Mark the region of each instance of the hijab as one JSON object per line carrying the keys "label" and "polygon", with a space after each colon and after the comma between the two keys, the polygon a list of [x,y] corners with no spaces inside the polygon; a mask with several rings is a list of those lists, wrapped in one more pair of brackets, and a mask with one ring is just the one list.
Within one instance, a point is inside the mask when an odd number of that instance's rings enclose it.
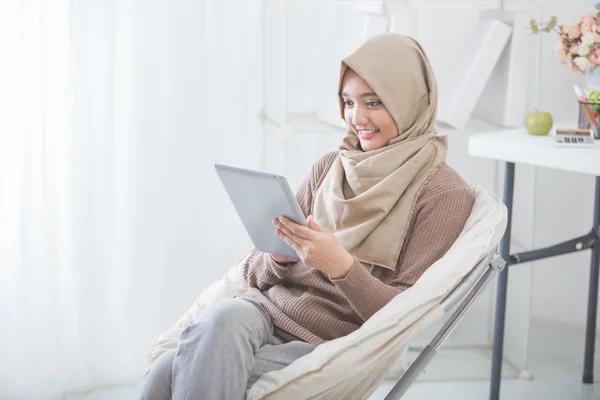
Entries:
{"label": "hijab", "polygon": [[[338,89],[339,94],[346,69],[351,68],[370,85],[394,120],[399,134],[385,146],[371,151],[362,151],[358,137],[351,128],[346,132],[339,148],[340,152],[323,181],[316,195],[314,206],[314,221],[333,232],[340,243],[358,260],[368,265],[395,270],[415,207],[416,200],[421,189],[445,160],[447,149],[447,138],[438,136],[434,127],[438,100],[437,84],[427,56],[418,42],[407,36],[388,33],[370,38],[342,61]],[[344,105],[340,96],[340,113],[344,119]]]}

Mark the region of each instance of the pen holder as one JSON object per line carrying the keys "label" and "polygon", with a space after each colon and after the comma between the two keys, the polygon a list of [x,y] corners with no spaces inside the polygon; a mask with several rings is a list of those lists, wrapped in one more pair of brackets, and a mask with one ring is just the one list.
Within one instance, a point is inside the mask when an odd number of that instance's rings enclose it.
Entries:
{"label": "pen holder", "polygon": [[588,102],[578,101],[579,105],[578,116],[578,128],[583,129],[591,129],[595,139],[600,139],[600,135],[598,127],[600,123],[600,102]]}

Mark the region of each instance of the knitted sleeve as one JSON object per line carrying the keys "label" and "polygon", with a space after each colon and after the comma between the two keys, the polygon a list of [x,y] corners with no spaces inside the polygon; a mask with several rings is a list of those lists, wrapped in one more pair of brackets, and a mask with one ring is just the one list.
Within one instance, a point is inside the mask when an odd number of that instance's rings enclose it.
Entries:
{"label": "knitted sleeve", "polygon": [[469,187],[465,186],[449,189],[429,197],[425,200],[414,218],[414,223],[406,239],[398,267],[399,272],[393,281],[387,284],[374,277],[361,263],[356,260],[347,275],[341,279],[332,279],[332,281],[348,300],[354,310],[365,321],[384,306],[397,295],[414,284],[426,270],[446,253],[460,234],[470,214],[475,199]]}
{"label": "knitted sleeve", "polygon": [[[269,254],[254,249],[244,268],[244,277],[249,286],[264,290],[276,284],[280,283],[288,277],[292,269],[297,263],[281,264],[274,261]],[[296,198],[305,216],[309,215],[313,212],[314,198],[317,190],[339,152],[331,152],[323,156],[313,165],[309,174],[304,180],[297,191]]]}

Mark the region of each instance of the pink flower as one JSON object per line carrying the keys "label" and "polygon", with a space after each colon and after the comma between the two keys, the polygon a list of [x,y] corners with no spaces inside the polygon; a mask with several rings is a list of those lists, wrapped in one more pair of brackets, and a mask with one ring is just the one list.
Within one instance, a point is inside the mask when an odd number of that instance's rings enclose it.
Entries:
{"label": "pink flower", "polygon": [[595,28],[595,20],[593,15],[586,15],[581,18],[581,32],[587,33],[589,32],[593,32]]}

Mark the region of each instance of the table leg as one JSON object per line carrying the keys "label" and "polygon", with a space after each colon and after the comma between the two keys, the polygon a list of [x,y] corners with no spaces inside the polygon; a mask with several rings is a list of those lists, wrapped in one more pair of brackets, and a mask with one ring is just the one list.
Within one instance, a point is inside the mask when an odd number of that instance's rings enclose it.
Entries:
{"label": "table leg", "polygon": [[[596,321],[598,297],[599,269],[600,269],[600,242],[596,242],[592,249],[590,271],[586,332],[585,353],[584,360],[583,383],[594,383],[594,361],[595,349],[596,327]],[[596,177],[593,223],[593,228],[597,233],[600,228],[600,177]]]}
{"label": "table leg", "polygon": [[507,220],[507,227],[500,246],[500,252],[503,259],[507,262],[505,268],[499,273],[498,280],[496,305],[493,346],[491,377],[490,400],[499,400],[501,376],[503,353],[505,316],[506,308],[506,299],[508,280],[508,274],[510,255],[510,247],[514,182],[515,164],[507,161],[505,171],[504,198],[503,199],[508,211]]}

